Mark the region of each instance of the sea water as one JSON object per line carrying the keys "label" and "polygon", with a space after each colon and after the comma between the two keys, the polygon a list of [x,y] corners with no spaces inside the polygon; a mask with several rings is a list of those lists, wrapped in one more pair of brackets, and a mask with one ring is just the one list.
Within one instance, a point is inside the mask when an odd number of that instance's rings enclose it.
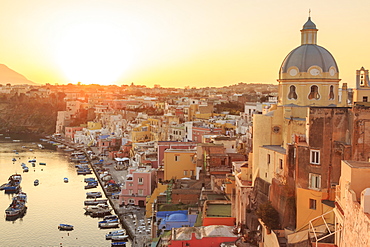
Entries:
{"label": "sea water", "polygon": [[[77,175],[75,164],[69,160],[69,153],[62,150],[56,150],[55,147],[38,139],[27,139],[23,136],[16,137],[3,134],[0,138],[0,184],[6,183],[10,175],[17,173],[22,175],[21,187],[28,197],[26,214],[22,217],[14,220],[7,220],[5,216],[5,210],[9,205],[13,196],[0,191],[0,212],[2,209],[3,217],[0,221],[0,246],[106,246],[110,246],[111,242],[105,239],[105,234],[114,229],[99,229],[98,222],[102,218],[93,218],[85,214],[84,203],[88,191],[102,191],[99,185],[96,189],[85,190],[84,177],[94,177],[94,175]],[[58,224],[70,224],[74,226],[74,231],[58,231]],[[29,168],[29,172],[23,172],[22,163],[26,164]],[[35,167],[27,161],[36,158]],[[38,143],[44,145],[46,149],[39,149]],[[35,179],[39,179],[39,186],[33,184]],[[64,177],[68,177],[68,183],[64,182]],[[47,165],[39,165],[40,162]],[[132,246],[129,242],[126,246]],[[12,161],[13,157],[17,161]]]}

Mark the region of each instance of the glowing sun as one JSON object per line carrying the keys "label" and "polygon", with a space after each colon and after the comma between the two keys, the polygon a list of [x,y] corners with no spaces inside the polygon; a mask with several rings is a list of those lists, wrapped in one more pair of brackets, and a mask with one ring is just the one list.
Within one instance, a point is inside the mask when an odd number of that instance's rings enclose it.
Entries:
{"label": "glowing sun", "polygon": [[116,82],[119,77],[126,71],[132,58],[132,48],[130,46],[127,34],[117,27],[112,25],[106,25],[99,23],[92,23],[88,22],[75,25],[67,29],[65,29],[56,47],[56,57],[59,65],[68,79],[72,82],[81,82],[85,84],[89,84],[93,83],[100,84],[110,84]]}

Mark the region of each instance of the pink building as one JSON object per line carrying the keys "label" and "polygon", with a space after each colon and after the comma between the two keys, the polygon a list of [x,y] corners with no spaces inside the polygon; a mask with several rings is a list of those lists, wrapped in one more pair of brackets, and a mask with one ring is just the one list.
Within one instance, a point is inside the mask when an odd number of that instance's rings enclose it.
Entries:
{"label": "pink building", "polygon": [[82,127],[65,127],[65,139],[68,141],[72,141],[74,140],[74,136],[77,131],[80,131],[84,128]]}
{"label": "pink building", "polygon": [[137,205],[143,207],[146,205],[146,196],[151,195],[155,187],[155,170],[151,168],[150,169],[144,168],[128,168],[128,174],[125,179],[124,184],[119,197],[119,205],[125,205],[130,204]]}

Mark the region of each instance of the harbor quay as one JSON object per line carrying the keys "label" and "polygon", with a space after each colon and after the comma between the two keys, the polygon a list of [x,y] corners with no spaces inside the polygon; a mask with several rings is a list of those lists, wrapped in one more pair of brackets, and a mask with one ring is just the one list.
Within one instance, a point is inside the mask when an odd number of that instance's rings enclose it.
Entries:
{"label": "harbor quay", "polygon": [[127,170],[116,170],[114,167],[115,161],[110,159],[106,156],[98,157],[99,163],[92,159],[91,152],[87,152],[92,150],[92,154],[98,155],[98,149],[94,147],[79,146],[61,139],[54,139],[55,142],[61,143],[78,151],[84,152],[93,171],[104,193],[115,213],[119,217],[121,225],[126,231],[132,241],[132,246],[150,246],[151,241],[150,220],[146,219],[145,214],[146,210],[145,207],[141,207],[133,205],[119,205],[119,196],[120,190],[115,193],[108,191],[105,185],[106,181],[101,178],[102,171],[106,172],[111,176],[111,180],[113,180],[118,184],[123,185],[127,174]]}
{"label": "harbor quay", "polygon": [[[104,183],[106,182],[101,179],[100,174],[98,170],[98,166],[93,163],[90,159],[90,164],[104,192],[106,197],[109,201],[115,213],[119,218],[122,225],[126,230],[132,241],[132,246],[150,246],[151,238],[151,232],[143,229],[148,229],[150,222],[145,217],[145,207],[141,207],[133,205],[120,205],[119,203],[118,196],[114,195],[105,188]],[[127,170],[116,170],[113,165],[115,161],[111,160],[106,157],[105,156],[101,165],[99,165],[99,169],[102,168],[108,172],[116,183],[122,184],[127,174]],[[95,153],[95,149],[94,147],[90,149]]]}

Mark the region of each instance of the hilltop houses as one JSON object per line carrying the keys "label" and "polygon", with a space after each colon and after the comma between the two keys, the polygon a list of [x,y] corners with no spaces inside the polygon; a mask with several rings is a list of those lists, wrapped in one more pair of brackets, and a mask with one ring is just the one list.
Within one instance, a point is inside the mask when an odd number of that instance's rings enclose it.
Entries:
{"label": "hilltop houses", "polygon": [[[37,90],[33,87],[20,87],[14,91],[30,92],[31,97],[63,94],[65,109],[58,112],[55,128],[56,137],[96,150],[98,157],[107,157],[114,161],[112,169],[124,171],[125,175],[120,182],[117,196],[120,205],[134,205],[146,208],[146,217],[152,219],[152,246],[258,246],[347,246],[351,243],[361,246],[369,246],[369,214],[370,186],[366,180],[370,165],[370,94],[369,71],[363,67],[356,71],[356,87],[351,90],[345,82],[340,85],[339,67],[333,55],[323,47],[317,44],[318,29],[309,17],[301,30],[301,44],[287,55],[280,67],[277,87],[273,85],[239,83],[233,87],[193,89],[166,89],[158,87],[152,89],[142,86],[59,85]],[[1,88],[0,93],[12,94],[12,87],[8,85]]]}

